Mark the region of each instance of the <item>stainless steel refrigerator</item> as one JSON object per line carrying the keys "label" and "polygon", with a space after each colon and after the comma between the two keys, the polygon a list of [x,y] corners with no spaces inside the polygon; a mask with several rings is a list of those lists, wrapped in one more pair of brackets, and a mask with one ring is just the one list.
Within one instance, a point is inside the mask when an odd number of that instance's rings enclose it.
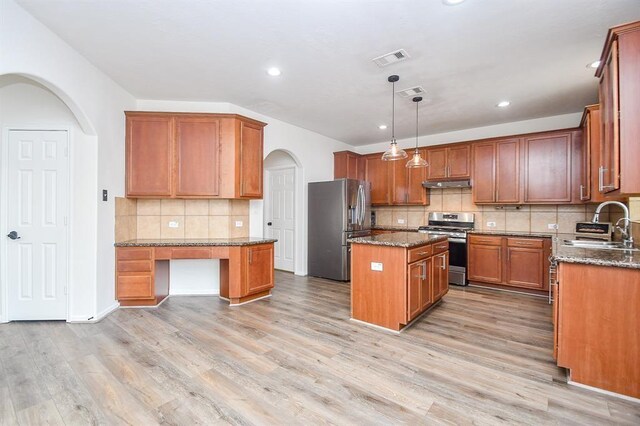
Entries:
{"label": "stainless steel refrigerator", "polygon": [[350,281],[350,246],[347,242],[348,238],[370,235],[371,218],[370,186],[368,182],[351,179],[338,179],[333,181],[308,183],[308,274],[313,276],[343,281]]}

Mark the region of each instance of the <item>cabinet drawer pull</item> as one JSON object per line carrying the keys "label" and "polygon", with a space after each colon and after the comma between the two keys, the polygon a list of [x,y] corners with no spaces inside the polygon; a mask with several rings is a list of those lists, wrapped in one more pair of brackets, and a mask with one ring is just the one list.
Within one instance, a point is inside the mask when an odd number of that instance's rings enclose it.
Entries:
{"label": "cabinet drawer pull", "polygon": [[426,280],[426,262],[422,262],[420,266],[421,272],[420,278],[423,280]]}
{"label": "cabinet drawer pull", "polygon": [[419,252],[416,254],[421,255],[427,255],[431,253],[429,252]]}
{"label": "cabinet drawer pull", "polygon": [[440,256],[438,256],[442,258],[442,260],[441,269],[444,270],[446,269],[446,255],[444,254]]}

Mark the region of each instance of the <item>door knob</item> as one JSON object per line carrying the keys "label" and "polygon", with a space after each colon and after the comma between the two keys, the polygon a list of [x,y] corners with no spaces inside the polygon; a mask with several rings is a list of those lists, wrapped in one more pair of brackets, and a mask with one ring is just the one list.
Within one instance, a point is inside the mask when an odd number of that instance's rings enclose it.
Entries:
{"label": "door knob", "polygon": [[19,239],[22,237],[19,237],[17,232],[16,231],[12,231],[6,236],[13,240]]}
{"label": "door knob", "polygon": [[272,222],[267,222],[268,227],[269,226],[272,226]]}

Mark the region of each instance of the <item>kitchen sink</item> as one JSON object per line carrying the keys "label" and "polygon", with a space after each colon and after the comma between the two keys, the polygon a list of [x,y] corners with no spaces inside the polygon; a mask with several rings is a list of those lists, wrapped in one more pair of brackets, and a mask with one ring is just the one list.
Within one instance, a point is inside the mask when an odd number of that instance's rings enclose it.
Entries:
{"label": "kitchen sink", "polygon": [[604,249],[607,250],[626,250],[637,251],[637,248],[626,248],[622,242],[607,241],[585,240],[564,240],[564,246],[580,248]]}

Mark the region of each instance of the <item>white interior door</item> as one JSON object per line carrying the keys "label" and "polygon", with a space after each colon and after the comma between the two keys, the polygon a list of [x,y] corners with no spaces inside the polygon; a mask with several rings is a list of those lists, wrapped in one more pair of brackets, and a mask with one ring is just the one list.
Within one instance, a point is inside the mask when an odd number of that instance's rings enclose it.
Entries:
{"label": "white interior door", "polygon": [[66,131],[9,131],[7,163],[8,167],[7,204],[7,230],[16,234],[7,237],[7,260],[8,320],[58,320],[67,318],[67,249],[68,191],[69,186],[68,169],[68,136]]}
{"label": "white interior door", "polygon": [[273,169],[269,170],[268,198],[267,203],[268,210],[266,219],[267,223],[267,236],[278,240],[275,244],[274,262],[276,269],[294,272],[294,259],[295,247],[294,243],[295,217],[295,168],[284,168],[282,169]]}

